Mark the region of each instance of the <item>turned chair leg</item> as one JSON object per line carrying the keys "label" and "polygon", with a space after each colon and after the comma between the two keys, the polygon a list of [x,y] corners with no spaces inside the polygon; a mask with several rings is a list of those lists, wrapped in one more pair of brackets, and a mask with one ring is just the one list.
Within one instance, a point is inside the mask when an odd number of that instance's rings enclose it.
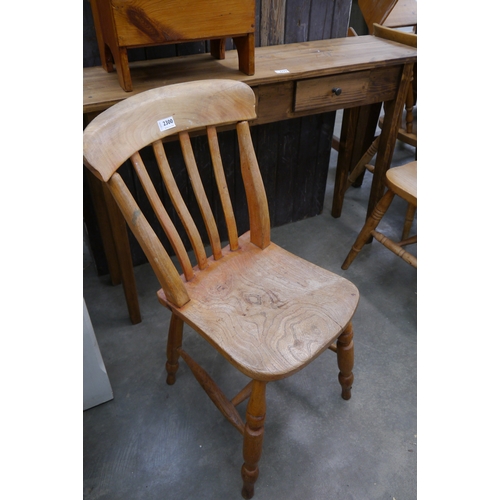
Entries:
{"label": "turned chair leg", "polygon": [[351,390],[354,380],[354,376],[352,372],[354,363],[354,348],[352,324],[350,322],[346,327],[344,331],[337,340],[337,361],[339,369],[338,379],[342,388],[342,399],[349,400],[351,396]]}
{"label": "turned chair leg", "polygon": [[254,494],[254,485],[257,480],[259,473],[258,463],[261,457],[264,429],[264,425],[266,409],[265,393],[266,389],[266,382],[263,382],[254,380],[252,384],[252,390],[247,407],[246,418],[246,423],[244,432],[243,453],[244,462],[242,466],[241,473],[243,480],[242,496],[246,499],[252,498]]}
{"label": "turned chair leg", "polygon": [[176,379],[176,375],[179,365],[178,361],[179,359],[179,349],[182,345],[183,327],[184,322],[179,317],[172,313],[170,324],[167,343],[167,360],[166,365],[167,377],[166,381],[168,385],[173,385]]}
{"label": "turned chair leg", "polygon": [[396,194],[389,189],[380,200],[369,217],[366,221],[353,246],[341,267],[343,270],[347,270],[350,265],[356,257],[357,255],[370,238],[372,231],[376,229],[381,219],[384,215],[389,207],[395,195]]}
{"label": "turned chair leg", "polygon": [[406,240],[409,236],[410,231],[413,223],[416,210],[417,207],[409,203],[407,209],[405,217],[405,221],[402,234],[401,241]]}

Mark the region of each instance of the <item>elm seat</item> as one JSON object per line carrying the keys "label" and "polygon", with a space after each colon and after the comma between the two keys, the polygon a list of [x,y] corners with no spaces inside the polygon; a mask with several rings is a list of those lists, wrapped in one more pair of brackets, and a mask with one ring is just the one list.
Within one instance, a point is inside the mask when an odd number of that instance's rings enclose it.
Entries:
{"label": "elm seat", "polygon": [[[259,472],[258,464],[262,450],[266,405],[266,383],[287,377],[303,368],[328,348],[336,353],[342,397],[349,400],[353,381],[353,334],[351,321],[359,300],[357,288],[346,279],[306,261],[282,249],[270,241],[270,221],[266,195],[252,143],[248,121],[255,118],[255,97],[251,88],[244,83],[225,80],[207,80],[168,86],[142,93],[125,100],[107,110],[92,121],[84,132],[84,163],[109,189],[129,226],[145,253],[161,285],[158,295],[160,303],[171,311],[167,347],[167,384],[175,383],[181,356],[219,410],[243,436],[242,497],[251,499]],[[193,328],[228,361],[251,380],[232,400],[227,398],[206,371],[182,349],[183,323]],[[241,171],[248,207],[250,230],[239,234],[222,163],[217,131],[219,126],[235,127],[238,139]],[[223,248],[212,208],[206,195],[193,152],[189,132],[206,133],[229,241]],[[208,257],[194,217],[190,213],[170,167],[163,141],[171,135],[179,139],[185,165],[210,243],[212,255]],[[119,173],[120,167],[129,158],[155,214],[177,258],[181,271],[177,268]],[[143,149],[151,144],[164,187],[154,185],[141,155]],[[173,221],[178,219],[188,237],[192,253],[186,248]],[[249,398],[245,423],[235,407]],[[166,209],[160,197],[167,195],[175,210]]]}
{"label": "elm seat", "polygon": [[[331,337],[340,334],[344,325],[349,321],[351,312],[350,303],[353,297],[357,297],[357,290],[350,282],[297,257],[272,243],[264,251],[249,242],[249,233],[239,237],[240,250],[232,252],[228,249],[224,259],[210,263],[211,271],[208,276],[185,283],[190,299],[188,303],[176,312],[213,345],[244,374],[252,378],[268,381],[287,376],[299,370],[331,344]],[[159,296],[161,303],[169,306],[161,290]],[[325,297],[332,297],[334,304],[325,302]],[[291,344],[289,334],[294,336]]]}

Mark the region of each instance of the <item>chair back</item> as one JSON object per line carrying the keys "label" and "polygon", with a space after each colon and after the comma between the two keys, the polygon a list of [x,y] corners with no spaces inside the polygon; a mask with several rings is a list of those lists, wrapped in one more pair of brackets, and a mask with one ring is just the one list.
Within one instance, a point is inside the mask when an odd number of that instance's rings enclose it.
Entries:
{"label": "chair back", "polygon": [[382,38],[400,43],[412,47],[417,48],[417,34],[415,33],[406,32],[399,30],[379,25],[376,22],[373,26],[373,35],[377,37]]}
{"label": "chair back", "polygon": [[[238,251],[238,232],[222,162],[217,127],[236,127],[241,171],[248,206],[251,242],[264,250],[270,243],[270,226],[267,200],[250,133],[248,121],[255,118],[255,97],[251,87],[241,82],[226,80],[205,80],[171,85],[137,94],[115,105],[99,115],[85,129],[83,139],[84,163],[91,172],[107,185],[130,228],[144,252],[158,279],[167,299],[176,307],[181,307],[190,300],[182,281],[190,281],[208,266],[209,262],[199,228],[182,195],[168,160],[164,142],[174,138],[179,140],[185,167],[210,244],[213,260],[223,259],[220,236],[212,207],[207,196],[190,140],[193,135],[206,134],[215,181],[223,211],[229,242],[229,251]],[[173,263],[166,249],[118,170],[127,160],[131,162],[149,203],[175,254],[182,270],[182,277]],[[150,162],[143,161],[144,151],[150,146],[162,181],[152,181]],[[194,267],[178,230],[185,231],[196,259]],[[176,212],[169,214],[162,200],[164,196],[170,200]],[[180,221],[180,227],[173,223],[173,219]]]}
{"label": "chair back", "polygon": [[373,24],[376,23],[383,24],[395,6],[398,2],[398,0],[358,0],[358,5],[369,31],[369,34],[373,34]]}

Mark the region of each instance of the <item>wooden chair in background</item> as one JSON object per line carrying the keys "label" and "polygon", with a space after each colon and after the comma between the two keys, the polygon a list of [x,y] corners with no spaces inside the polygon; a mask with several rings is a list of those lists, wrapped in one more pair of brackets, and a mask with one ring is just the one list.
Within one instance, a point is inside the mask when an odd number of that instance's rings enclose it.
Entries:
{"label": "wooden chair in background", "polygon": [[[366,221],[347,257],[342,265],[342,269],[347,270],[357,255],[372,236],[390,250],[415,268],[417,267],[417,261],[416,257],[405,250],[404,247],[417,242],[417,236],[409,237],[409,235],[417,206],[417,162],[415,161],[402,166],[389,169],[386,175],[386,182],[388,189]],[[403,230],[401,241],[397,242],[376,230],[381,220],[387,211],[393,200],[396,195],[407,201],[411,209],[407,213]]]}
{"label": "wooden chair in background", "polygon": [[[397,138],[402,141],[416,148],[417,146],[417,132],[413,117],[413,112],[416,101],[416,63],[413,69],[413,78],[409,87],[402,119],[405,117],[405,125],[400,127]],[[380,136],[376,136],[373,142],[365,153],[351,171],[343,188],[343,193],[361,177],[366,169],[373,172],[373,166],[369,163],[377,153],[379,140]],[[417,35],[413,33],[405,32],[373,24],[373,35],[379,37],[417,48]],[[379,120],[379,127],[383,128],[383,115]],[[351,36],[356,36],[354,31]]]}
{"label": "wooden chair in background", "polygon": [[411,27],[415,33],[416,32],[417,26],[417,0],[398,0],[388,14],[384,21],[383,21],[377,23],[389,28],[406,28]]}
{"label": "wooden chair in background", "polygon": [[[369,34],[417,48],[417,0],[358,0],[358,5],[367,26]],[[417,65],[414,64],[413,81],[408,91],[404,117],[406,124],[399,129],[398,139],[416,148],[417,144],[417,135],[413,112],[417,97]],[[406,28],[411,28],[413,34],[406,31],[400,31]],[[383,116],[378,123],[381,129],[383,122]]]}
{"label": "wooden chair in background", "polygon": [[[402,122],[404,121],[398,132],[398,140],[417,148],[417,128],[414,119],[414,108],[416,104],[417,96],[417,64],[414,63],[412,81],[408,90]],[[405,32],[398,30],[374,24],[374,36],[393,41],[417,48],[417,34]],[[383,116],[378,122],[381,129],[383,125]]]}
{"label": "wooden chair in background", "polygon": [[367,26],[369,34],[374,34],[374,24],[385,26],[389,28],[393,28],[416,27],[417,23],[417,0],[358,0],[358,5]]}
{"label": "wooden chair in background", "polygon": [[[417,47],[417,4],[416,0],[358,0],[358,6],[368,29],[369,34],[414,47]],[[415,63],[413,71],[413,81],[409,88],[403,115],[405,124],[401,126],[398,132],[398,139],[416,148],[417,144],[417,137],[416,124],[413,113],[417,97],[417,67]],[[352,185],[361,186],[365,170],[373,171],[373,166],[369,163],[377,153],[378,147],[378,136],[353,168],[343,189],[344,193]],[[332,148],[338,150],[340,140],[334,136],[332,142]],[[357,36],[356,32],[351,26],[348,30],[347,36]],[[409,33],[396,28],[411,28],[414,33]],[[383,115],[379,120],[379,128],[383,127]]]}
{"label": "wooden chair in background", "polygon": [[368,34],[373,34],[372,27],[374,23],[383,24],[389,15],[391,11],[398,2],[398,0],[358,0],[358,6],[368,29]]}
{"label": "wooden chair in background", "polygon": [[[90,123],[84,133],[84,163],[108,188],[145,253],[161,285],[158,295],[160,303],[172,312],[167,343],[167,384],[174,384],[180,356],[184,360],[219,410],[243,436],[242,497],[251,499],[259,471],[258,464],[261,455],[266,409],[266,383],[295,374],[328,348],[336,353],[343,399],[350,399],[353,377],[353,334],[351,322],[359,297],[356,287],[345,279],[291,254],[270,242],[270,224],[266,195],[252,143],[248,121],[256,117],[254,92],[246,84],[228,80],[207,80],[168,86],[148,91],[125,100],[104,112]],[[193,328],[230,363],[251,380],[232,400],[226,397],[207,373],[182,349],[183,323]],[[224,173],[216,126],[235,126],[239,144],[241,170],[248,206],[250,230],[239,236]],[[198,133],[205,130],[228,233],[229,244],[222,248],[212,209],[206,196],[191,145],[190,132]],[[185,164],[210,242],[212,257],[207,257],[200,233],[184,202],[168,161],[163,140],[173,136],[179,138]],[[176,255],[179,271],[120,175],[119,168],[129,158],[157,217]],[[163,182],[184,229],[189,237],[196,261],[194,266],[179,234],[154,185],[139,151],[151,145]],[[246,424],[235,407],[247,399]]]}

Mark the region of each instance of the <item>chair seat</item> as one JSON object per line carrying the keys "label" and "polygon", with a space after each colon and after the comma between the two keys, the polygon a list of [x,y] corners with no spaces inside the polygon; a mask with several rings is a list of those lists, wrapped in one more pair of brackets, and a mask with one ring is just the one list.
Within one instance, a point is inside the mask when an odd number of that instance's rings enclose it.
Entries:
{"label": "chair seat", "polygon": [[161,289],[158,294],[161,303],[171,309],[216,348],[229,361],[249,377],[263,381],[276,380],[292,374],[311,361],[333,343],[355,312],[359,297],[357,288],[349,281],[302,259],[273,244],[263,250],[249,242],[249,232],[239,238],[240,250],[233,252],[226,248],[222,259],[215,261],[211,260],[209,268],[199,273],[185,285],[191,300],[181,308],[175,308],[167,301]]}
{"label": "chair seat", "polygon": [[417,205],[417,161],[414,161],[399,167],[395,167],[388,170],[386,176],[386,182],[390,189],[403,199],[415,206]]}

